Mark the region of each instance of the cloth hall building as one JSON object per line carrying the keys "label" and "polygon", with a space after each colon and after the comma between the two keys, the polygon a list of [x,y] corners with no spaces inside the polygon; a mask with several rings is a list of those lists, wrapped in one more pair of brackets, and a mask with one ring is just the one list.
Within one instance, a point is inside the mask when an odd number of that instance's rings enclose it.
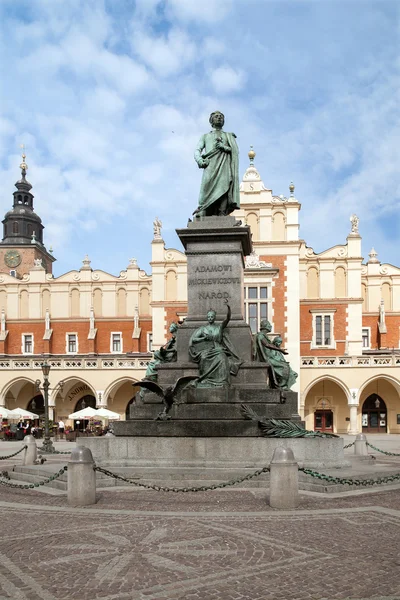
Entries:
{"label": "cloth hall building", "polygon": [[[353,214],[347,241],[317,254],[299,238],[299,204],[291,184],[288,197],[275,194],[265,187],[254,164],[254,154],[250,151],[250,163],[240,184],[241,208],[233,214],[251,227],[253,251],[245,263],[244,315],[255,334],[262,318],[270,319],[274,333],[282,336],[291,366],[299,375],[294,390],[298,392],[300,413],[308,428],[339,433],[377,432],[400,433],[400,268],[380,263],[373,248],[364,262],[357,217]],[[31,185],[26,179],[26,164],[23,156],[22,175],[13,194],[13,206],[3,219],[3,238],[0,244],[0,405],[12,409],[18,406],[40,412],[44,402],[34,383],[41,378],[41,364],[46,357],[51,366],[50,419],[68,421],[68,415],[86,405],[106,407],[125,416],[137,390],[134,384],[143,378],[153,350],[166,342],[170,322],[184,320],[187,308],[187,275],[185,254],[181,250],[165,248],[160,222],[156,220],[153,228],[151,273],[141,269],[134,258],[118,276],[94,269],[86,256],[80,269],[57,276],[52,275],[53,254],[44,245],[42,221],[34,211]]]}

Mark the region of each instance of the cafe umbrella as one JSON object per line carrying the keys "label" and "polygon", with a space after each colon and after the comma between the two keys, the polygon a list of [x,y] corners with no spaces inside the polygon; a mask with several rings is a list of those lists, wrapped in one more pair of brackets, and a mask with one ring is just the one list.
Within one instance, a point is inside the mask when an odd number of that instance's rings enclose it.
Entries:
{"label": "cafe umbrella", "polygon": [[98,418],[98,411],[95,409],[91,407],[86,407],[84,408],[71,414],[67,417],[70,419],[77,421],[94,420],[92,419]]}
{"label": "cafe umbrella", "polygon": [[6,418],[12,419],[29,420],[38,419],[39,415],[30,411],[26,409],[18,408],[14,408],[16,409],[10,410],[8,412],[8,417]]}

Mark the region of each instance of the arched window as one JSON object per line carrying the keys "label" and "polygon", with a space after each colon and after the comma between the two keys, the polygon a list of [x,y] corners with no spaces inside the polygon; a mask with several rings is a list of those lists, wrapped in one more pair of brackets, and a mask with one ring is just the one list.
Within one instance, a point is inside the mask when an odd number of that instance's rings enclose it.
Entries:
{"label": "arched window", "polygon": [[21,204],[22,204],[22,195],[18,195],[18,203]]}
{"label": "arched window", "polygon": [[50,313],[50,293],[49,289],[46,289],[42,291],[42,302],[41,313],[43,318],[44,318],[46,314],[46,310],[49,310]]}
{"label": "arched window", "polygon": [[127,294],[125,289],[123,288],[119,288],[117,292],[117,316],[122,317],[126,316],[127,312],[126,303]]}
{"label": "arched window", "polygon": [[338,267],[335,271],[335,297],[340,298],[346,297],[347,294],[346,289],[346,272],[344,268],[342,267]]}
{"label": "arched window", "polygon": [[140,315],[149,315],[150,313],[150,294],[148,288],[143,288],[140,290],[139,299],[139,311]]}
{"label": "arched window", "polygon": [[285,226],[285,218],[284,214],[280,212],[276,212],[273,216],[272,239],[276,241],[283,241],[286,239]]}
{"label": "arched window", "polygon": [[0,293],[0,311],[3,310],[6,312],[7,312],[7,294],[5,290],[1,290]]}
{"label": "arched window", "polygon": [[392,310],[392,308],[391,287],[389,283],[383,283],[381,287],[381,296],[384,301],[384,306],[386,311],[391,310]]}
{"label": "arched window", "polygon": [[28,291],[23,289],[20,293],[20,317],[21,319],[25,319],[29,318],[29,300]]}
{"label": "arched window", "polygon": [[166,275],[166,300],[177,300],[177,276],[175,271],[171,270],[169,270]]}
{"label": "arched window", "polygon": [[27,205],[28,203],[28,196],[24,196],[24,204]]}
{"label": "arched window", "polygon": [[307,298],[319,298],[319,276],[317,268],[313,267],[310,267],[307,272]]}
{"label": "arched window", "polygon": [[248,213],[246,217],[246,222],[249,227],[250,227],[253,241],[258,241],[259,239],[259,225],[258,218],[257,214],[253,213]]}
{"label": "arched window", "polygon": [[74,317],[79,317],[80,315],[80,294],[79,289],[75,288],[71,290],[71,316]]}
{"label": "arched window", "polygon": [[98,317],[102,316],[102,290],[99,288],[95,288],[93,292],[93,304],[94,314]]}
{"label": "arched window", "polygon": [[365,312],[368,310],[368,303],[367,290],[367,286],[364,284],[362,284],[361,287],[363,302],[362,310]]}
{"label": "arched window", "polygon": [[13,234],[18,234],[19,232],[19,226],[18,222],[13,222],[13,231],[12,229]]}
{"label": "arched window", "polygon": [[32,237],[33,232],[33,228],[32,224],[28,224],[27,227],[27,233],[28,237]]}

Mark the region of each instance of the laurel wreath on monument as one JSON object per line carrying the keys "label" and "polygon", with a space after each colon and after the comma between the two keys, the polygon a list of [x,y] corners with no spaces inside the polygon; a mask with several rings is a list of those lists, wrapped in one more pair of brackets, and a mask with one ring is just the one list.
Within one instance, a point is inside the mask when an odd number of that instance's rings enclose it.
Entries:
{"label": "laurel wreath on monument", "polygon": [[261,429],[262,435],[266,437],[285,438],[314,437],[339,437],[335,434],[306,430],[302,425],[290,420],[269,419],[264,417],[260,417],[252,408],[243,404],[241,406],[241,413],[245,419],[256,421]]}

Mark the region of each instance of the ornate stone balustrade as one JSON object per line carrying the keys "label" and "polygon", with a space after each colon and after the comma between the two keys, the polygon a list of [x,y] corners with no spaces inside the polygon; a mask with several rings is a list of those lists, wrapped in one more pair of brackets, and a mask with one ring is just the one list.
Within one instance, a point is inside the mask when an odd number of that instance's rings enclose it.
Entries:
{"label": "ornate stone balustrade", "polygon": [[[118,369],[141,370],[146,369],[151,359],[139,358],[113,357],[79,358],[59,357],[46,358],[52,369],[68,370],[95,369]],[[21,370],[40,369],[45,358],[30,357],[25,358],[4,358],[0,359],[0,370]]]}
{"label": "ornate stone balustrade", "polygon": [[321,368],[326,367],[374,367],[372,366],[387,367],[400,366],[400,354],[396,355],[382,355],[356,356],[352,357],[346,356],[338,356],[324,357],[320,356],[308,357],[301,357],[301,368],[313,368],[317,367]]}

